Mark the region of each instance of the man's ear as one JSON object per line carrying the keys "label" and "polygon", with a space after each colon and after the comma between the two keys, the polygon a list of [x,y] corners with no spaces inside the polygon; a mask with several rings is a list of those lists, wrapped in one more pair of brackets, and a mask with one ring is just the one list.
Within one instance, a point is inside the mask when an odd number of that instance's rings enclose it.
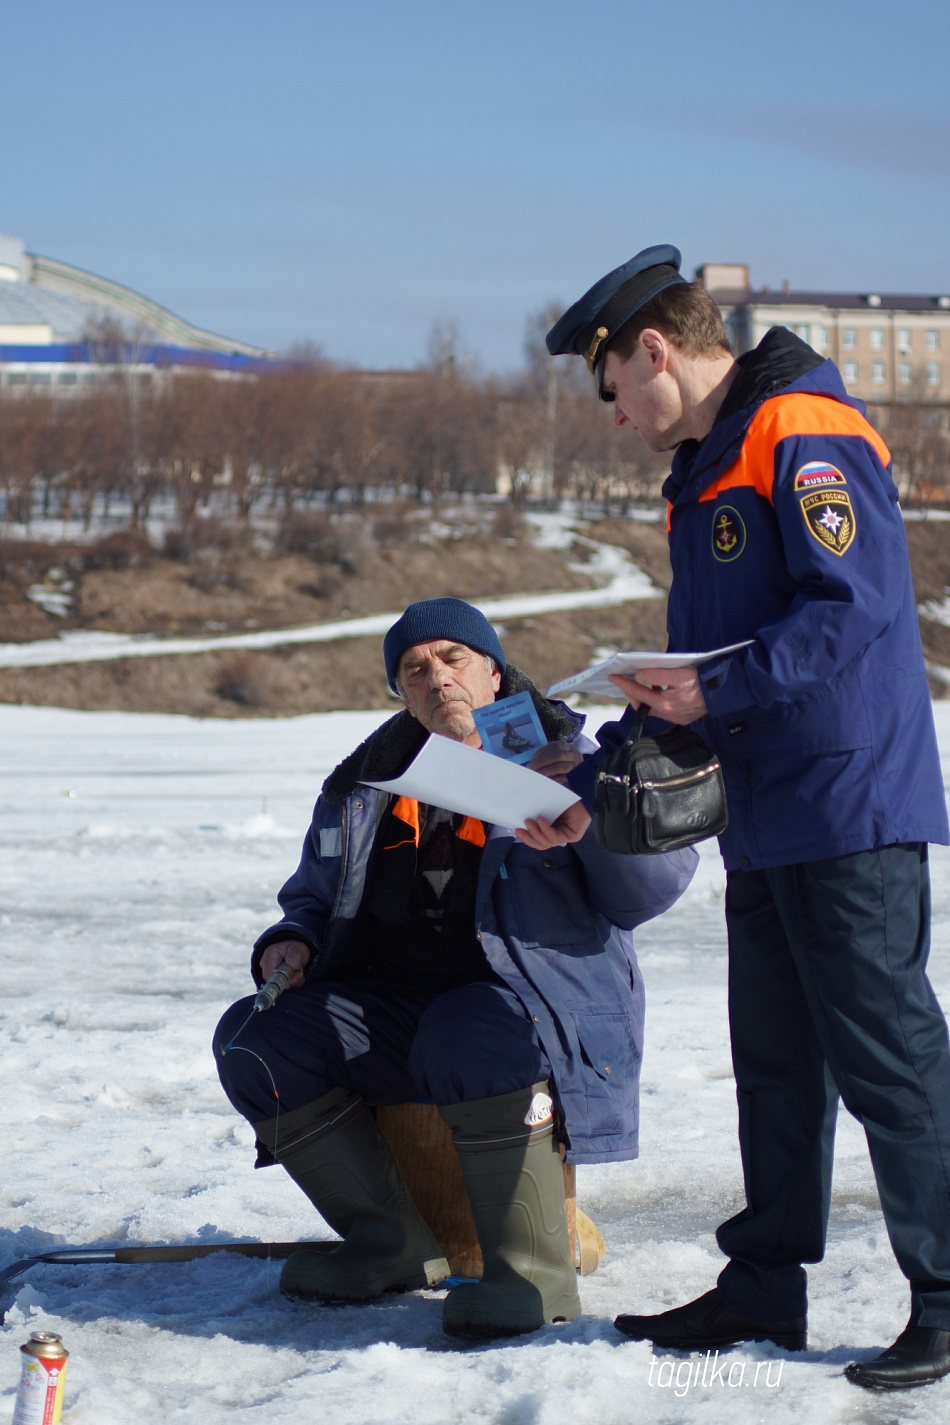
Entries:
{"label": "man's ear", "polygon": [[640,334],[639,340],[646,351],[656,374],[663,372],[667,369],[669,363],[670,349],[670,344],[667,337],[656,329],[646,328]]}
{"label": "man's ear", "polygon": [[496,694],[499,692],[502,676],[496,667],[492,672],[491,676],[493,688]]}

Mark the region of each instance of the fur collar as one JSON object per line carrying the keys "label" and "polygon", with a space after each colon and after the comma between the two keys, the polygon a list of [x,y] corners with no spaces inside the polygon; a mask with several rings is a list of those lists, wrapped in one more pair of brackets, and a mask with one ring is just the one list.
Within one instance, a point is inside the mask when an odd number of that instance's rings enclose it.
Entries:
{"label": "fur collar", "polygon": [[[323,783],[322,796],[333,805],[341,805],[360,782],[387,780],[399,774],[415,756],[429,735],[418,721],[405,709],[386,722],[339,764]],[[584,717],[572,711],[563,702],[548,700],[519,669],[509,664],[502,678],[498,697],[503,698],[526,690],[531,696],[548,740],[573,740],[583,725]]]}

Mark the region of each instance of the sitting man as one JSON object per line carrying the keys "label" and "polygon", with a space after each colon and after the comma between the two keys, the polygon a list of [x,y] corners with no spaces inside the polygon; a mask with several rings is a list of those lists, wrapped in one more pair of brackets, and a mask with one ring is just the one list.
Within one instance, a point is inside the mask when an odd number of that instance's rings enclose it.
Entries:
{"label": "sitting man", "polygon": [[397,776],[432,732],[479,748],[472,710],[519,691],[530,692],[549,742],[532,760],[536,770],[562,780],[593,746],[579,736],[583,718],[540,694],[506,659],[496,633],[478,610],[458,599],[440,598],[411,605],[385,637],[384,656],[389,683],[406,706],[343,761],[324,782],[298,868],[279,894],[284,917],[257,940],[251,969],[259,984],[283,962],[295,968],[288,992],[237,1036],[244,1053],[225,1052],[252,1003],[243,999],[225,1013],[214,1048],[225,1093],[257,1131],[260,1165],[279,1162],[344,1241],[327,1255],[302,1249],[284,1263],[280,1289],[297,1298],[360,1301],[389,1290],[432,1287],[449,1274],[443,1252],[413,1204],[368,1105],[433,1100],[453,1133],[484,1259],[482,1281],[454,1286],[444,1302],[443,1325],[448,1334],[486,1337],[515,1334],[579,1314],[580,1305],[569,1247],[558,1136],[571,1163],[635,1158],[643,993],[630,931],[672,905],[691,879],[697,859],[693,850],[639,859],[599,850],[582,803],[574,804],[552,825],[542,819],[517,832],[383,793],[365,784]]}

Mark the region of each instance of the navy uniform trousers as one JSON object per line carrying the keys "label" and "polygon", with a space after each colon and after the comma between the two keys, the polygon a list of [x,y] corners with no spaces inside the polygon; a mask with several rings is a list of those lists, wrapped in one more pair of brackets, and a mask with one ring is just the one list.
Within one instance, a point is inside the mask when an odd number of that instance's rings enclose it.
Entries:
{"label": "navy uniform trousers", "polygon": [[726,900],[730,960],[729,1007],[747,1207],[717,1230],[718,1245],[731,1259],[719,1278],[722,1295],[734,1309],[764,1319],[786,1319],[804,1312],[806,1280],[801,1264],[823,1258],[829,1210],[837,1095],[865,1129],[885,1222],[897,1261],[911,1284],[911,1324],[950,1330],[950,1056],[946,1021],[926,975],[930,925],[927,846],[908,844],[803,864],[729,873]]}
{"label": "navy uniform trousers", "polygon": [[224,1051],[253,1006],[253,997],[236,1002],[221,1019],[214,1038],[214,1051],[222,1085],[233,1106],[254,1124],[301,1107],[338,1087],[348,1088],[375,1105],[427,1100],[440,1104],[477,1100],[515,1091],[546,1079],[552,1071],[529,1016],[514,992],[500,982],[480,981],[445,990],[392,987],[367,982],[311,983],[285,993],[272,1008],[255,1015],[231,1048]]}

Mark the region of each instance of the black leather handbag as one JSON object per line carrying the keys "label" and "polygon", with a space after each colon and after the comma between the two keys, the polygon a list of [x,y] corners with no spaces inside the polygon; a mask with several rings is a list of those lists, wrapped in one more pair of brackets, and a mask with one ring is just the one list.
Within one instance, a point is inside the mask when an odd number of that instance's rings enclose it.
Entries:
{"label": "black leather handbag", "polygon": [[641,735],[650,707],[641,705],[625,743],[604,758],[595,786],[595,829],[598,842],[604,849],[621,854],[657,854],[677,849],[722,833],[728,825],[728,810],[721,768],[717,756],[703,740],[687,727],[677,727],[651,738]]}

